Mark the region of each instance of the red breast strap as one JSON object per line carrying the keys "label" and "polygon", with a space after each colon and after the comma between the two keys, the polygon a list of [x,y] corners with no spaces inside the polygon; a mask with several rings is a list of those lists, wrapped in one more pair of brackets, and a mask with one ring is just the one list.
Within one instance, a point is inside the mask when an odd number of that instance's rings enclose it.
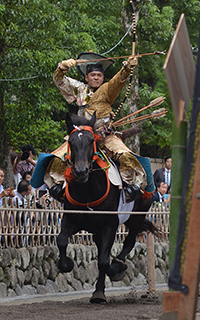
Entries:
{"label": "red breast strap", "polygon": [[[92,207],[97,206],[105,200],[108,195],[108,194],[110,190],[110,181],[108,175],[108,169],[105,170],[107,185],[107,189],[104,195],[99,199],[89,203],[81,203],[75,200],[70,196],[69,191],[69,183],[67,183],[65,189],[65,193],[66,197],[70,203],[76,206],[81,206],[88,207],[86,206]],[[106,165],[108,164],[99,157],[95,157],[95,160],[99,166],[103,169],[105,167],[105,163]]]}

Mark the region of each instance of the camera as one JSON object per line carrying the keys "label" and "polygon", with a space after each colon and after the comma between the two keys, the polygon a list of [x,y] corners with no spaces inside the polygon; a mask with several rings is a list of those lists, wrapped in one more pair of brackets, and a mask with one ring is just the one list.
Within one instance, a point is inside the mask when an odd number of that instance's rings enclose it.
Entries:
{"label": "camera", "polygon": [[40,199],[43,195],[47,194],[47,189],[45,190],[39,190],[39,197]]}
{"label": "camera", "polygon": [[25,151],[22,153],[21,160],[25,160],[29,158],[30,154],[28,151]]}
{"label": "camera", "polygon": [[50,197],[46,199],[45,202],[47,205],[48,207],[50,204],[53,200],[54,199]]}

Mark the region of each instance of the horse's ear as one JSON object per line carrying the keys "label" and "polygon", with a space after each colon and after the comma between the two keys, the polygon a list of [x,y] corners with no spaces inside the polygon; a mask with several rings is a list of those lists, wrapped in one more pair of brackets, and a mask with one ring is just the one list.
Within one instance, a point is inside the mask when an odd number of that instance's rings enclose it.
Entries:
{"label": "horse's ear", "polygon": [[67,111],[65,118],[65,122],[67,130],[67,133],[70,134],[73,129],[74,129],[72,120],[70,115]]}
{"label": "horse's ear", "polygon": [[96,121],[96,110],[93,114],[91,119],[89,125],[93,128]]}

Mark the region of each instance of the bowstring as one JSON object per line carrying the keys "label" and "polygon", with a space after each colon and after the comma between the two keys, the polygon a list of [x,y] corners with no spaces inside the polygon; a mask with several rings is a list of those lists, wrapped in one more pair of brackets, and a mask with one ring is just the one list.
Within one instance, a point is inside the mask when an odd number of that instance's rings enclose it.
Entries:
{"label": "bowstring", "polygon": [[[129,94],[131,88],[132,82],[134,71],[134,66],[131,67],[131,72],[129,78],[129,84],[124,98],[123,101],[122,101],[114,114],[114,115],[111,122],[110,127],[112,126],[114,120],[124,104]],[[132,0],[129,0],[131,6],[132,14],[132,21],[133,19],[132,25],[133,33],[132,50],[132,56],[135,56],[135,52],[136,34],[136,24],[135,13]]]}

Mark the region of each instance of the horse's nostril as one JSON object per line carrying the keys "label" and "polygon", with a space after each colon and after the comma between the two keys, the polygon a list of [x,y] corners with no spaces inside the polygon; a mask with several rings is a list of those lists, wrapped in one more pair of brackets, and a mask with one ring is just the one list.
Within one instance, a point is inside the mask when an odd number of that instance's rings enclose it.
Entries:
{"label": "horse's nostril", "polygon": [[89,172],[89,168],[84,166],[85,167],[74,167],[74,170],[73,171],[76,178],[76,180],[83,181],[84,181],[88,178]]}
{"label": "horse's nostril", "polygon": [[78,175],[84,175],[88,173],[89,169],[87,168],[78,169],[80,168],[74,168],[74,173]]}

